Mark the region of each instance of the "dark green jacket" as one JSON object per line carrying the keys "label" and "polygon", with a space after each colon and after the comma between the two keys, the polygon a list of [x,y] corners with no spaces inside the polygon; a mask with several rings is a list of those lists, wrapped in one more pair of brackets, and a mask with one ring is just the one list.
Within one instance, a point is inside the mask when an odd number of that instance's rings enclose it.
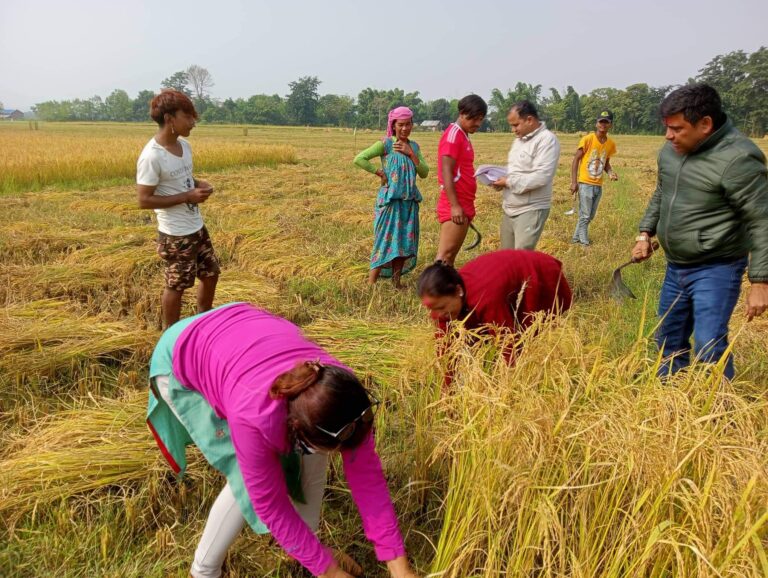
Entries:
{"label": "dark green jacket", "polygon": [[749,278],[752,282],[768,282],[768,180],[765,155],[752,141],[740,133],[729,121],[700,144],[698,148],[686,155],[677,154],[667,142],[658,155],[658,177],[657,186],[638,229],[657,236],[669,262],[681,265],[693,265],[739,258],[750,255]]}

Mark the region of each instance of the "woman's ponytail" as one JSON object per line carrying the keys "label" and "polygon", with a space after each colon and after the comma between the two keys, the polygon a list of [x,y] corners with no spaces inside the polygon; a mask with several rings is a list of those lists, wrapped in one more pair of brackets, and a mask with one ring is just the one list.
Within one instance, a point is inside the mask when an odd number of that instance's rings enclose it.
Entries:
{"label": "woman's ponytail", "polygon": [[308,361],[299,363],[292,369],[279,375],[273,383],[270,389],[270,395],[272,399],[284,399],[291,400],[316,383],[321,378],[325,368],[318,359],[315,361]]}

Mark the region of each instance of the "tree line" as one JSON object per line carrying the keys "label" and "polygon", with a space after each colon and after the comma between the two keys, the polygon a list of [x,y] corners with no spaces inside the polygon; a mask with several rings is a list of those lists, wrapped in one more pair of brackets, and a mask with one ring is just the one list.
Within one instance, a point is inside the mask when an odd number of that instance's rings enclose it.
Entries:
{"label": "tree line", "polygon": [[[317,76],[306,76],[289,83],[289,94],[257,94],[247,98],[218,99],[212,96],[213,77],[205,68],[194,65],[163,80],[160,86],[183,91],[192,98],[203,122],[212,123],[352,127],[384,130],[388,109],[404,105],[414,110],[414,121],[436,120],[445,125],[457,117],[457,100],[441,98],[425,102],[418,92],[406,92],[399,88],[387,89],[364,88],[355,98],[347,95],[319,94],[321,82]],[[505,115],[514,102],[524,99],[534,102],[551,128],[563,132],[591,131],[598,113],[606,107],[614,112],[614,132],[626,134],[657,134],[662,131],[658,111],[659,103],[675,86],[651,86],[642,82],[623,88],[597,88],[586,94],[578,94],[571,85],[562,90],[550,88],[546,94],[541,86],[518,81],[514,88],[504,91],[494,88],[488,98],[489,114],[481,130],[509,131]],[[712,58],[690,82],[708,82],[720,92],[727,113],[741,130],[753,136],[763,136],[768,130],[768,48],[762,47],[750,54],[740,50]],[[133,100],[125,90],[117,89],[104,99],[99,96],[81,100],[49,101],[36,104],[32,109],[39,119],[54,121],[147,121],[149,103],[156,92],[142,89]]]}

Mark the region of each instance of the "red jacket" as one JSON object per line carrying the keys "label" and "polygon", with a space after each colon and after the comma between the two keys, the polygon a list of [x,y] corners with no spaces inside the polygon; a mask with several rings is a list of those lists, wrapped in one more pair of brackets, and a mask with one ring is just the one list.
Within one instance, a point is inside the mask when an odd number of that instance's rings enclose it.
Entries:
{"label": "red jacket", "polygon": [[[468,316],[465,326],[472,329],[485,324],[494,324],[516,330],[524,329],[532,322],[529,313],[544,311],[563,313],[572,305],[572,292],[563,274],[561,262],[545,253],[525,250],[500,250],[482,255],[465,264],[459,271],[465,285],[465,306],[461,318]],[[443,333],[446,329],[446,321],[439,321],[439,328]]]}

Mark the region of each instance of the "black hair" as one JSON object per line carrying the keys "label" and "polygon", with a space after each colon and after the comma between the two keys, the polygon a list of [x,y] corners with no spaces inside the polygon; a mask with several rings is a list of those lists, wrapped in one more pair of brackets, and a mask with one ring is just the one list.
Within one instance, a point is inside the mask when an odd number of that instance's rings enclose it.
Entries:
{"label": "black hair", "polygon": [[711,116],[715,131],[725,123],[727,117],[722,109],[722,104],[720,96],[714,88],[706,84],[691,84],[679,88],[667,95],[661,103],[659,111],[662,119],[682,112],[685,121],[693,125],[706,116]]}
{"label": "black hair", "polygon": [[324,365],[317,362],[308,361],[296,365],[293,369],[278,376],[272,386],[270,392],[272,399],[287,399],[289,441],[291,445],[298,439],[314,448],[330,450],[354,448],[361,444],[372,427],[372,423],[366,423],[362,420],[357,421],[354,433],[342,443],[318,429],[317,425],[328,431],[337,432],[360,416],[372,404],[367,392],[355,375],[346,369],[332,365]]}
{"label": "black hair", "polygon": [[437,297],[455,295],[459,286],[466,294],[466,289],[462,278],[458,271],[452,266],[441,261],[437,261],[429,266],[422,272],[417,281],[417,292],[420,297],[427,295]]}
{"label": "black hair", "polygon": [[531,101],[527,100],[520,100],[522,101],[515,102],[510,109],[510,112],[514,110],[521,118],[531,116],[539,120],[539,115],[538,111],[535,106]]}
{"label": "black hair", "polygon": [[462,98],[458,103],[458,112],[470,119],[483,118],[487,115],[487,104],[482,98],[475,94],[471,94]]}

